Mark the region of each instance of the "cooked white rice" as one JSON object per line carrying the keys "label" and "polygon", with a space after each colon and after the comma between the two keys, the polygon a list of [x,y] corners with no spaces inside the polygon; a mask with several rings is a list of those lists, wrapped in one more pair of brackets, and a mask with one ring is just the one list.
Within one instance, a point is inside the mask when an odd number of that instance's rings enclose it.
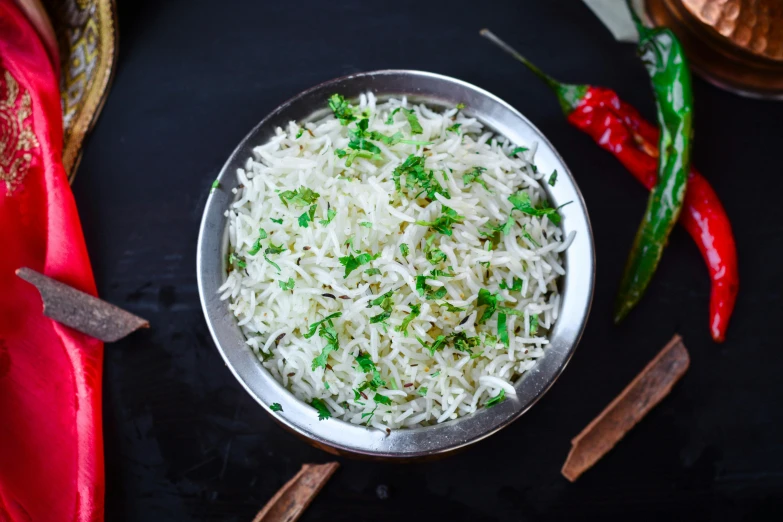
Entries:
{"label": "cooked white rice", "polygon": [[[412,108],[423,130],[414,136],[406,114],[398,110],[389,126],[385,122],[394,108],[409,106],[405,98],[377,104],[373,94],[361,95],[356,114],[369,119],[369,131],[432,142],[426,146],[372,142],[382,150],[378,158],[356,158],[349,168],[337,149],[348,150],[349,129],[356,129],[357,121],[344,126],[332,115],[301,127],[293,121],[266,144],[255,148],[244,169],[238,169],[237,200],[228,211],[232,269],[220,290],[265,368],[297,397],[308,403],[318,398],[336,418],[381,429],[431,425],[474,412],[492,398],[515,393],[512,383],[545,353],[548,333],[557,318],[560,298],[556,282],[564,272],[561,254],[571,242],[547,216],[537,217],[514,210],[515,223],[492,251],[481,231],[505,223],[513,211],[509,195],[527,190],[533,205],[545,201],[543,186],[551,176],[534,168],[535,143],[514,145],[483,130],[481,123],[455,108],[440,113],[420,104]],[[437,193],[434,201],[405,188],[405,175],[398,191],[392,173],[411,154],[425,157],[425,167],[450,195],[450,200]],[[503,297],[499,305],[517,310],[518,316],[507,312],[508,347],[498,337],[498,312],[481,325],[477,298],[481,288]],[[310,325],[338,311],[342,315],[331,320],[340,346],[329,354],[326,367],[313,365],[328,341],[318,334],[305,339]],[[311,207],[282,202],[281,193],[306,187],[318,193],[314,218],[305,229],[298,221]],[[465,218],[452,226],[451,237],[414,221],[434,221],[444,213],[444,204]],[[454,277],[426,278],[430,296],[443,286],[447,293],[442,299],[428,299],[417,292],[416,277],[434,270],[453,271]],[[339,259],[359,252],[380,255],[344,277],[346,269]],[[392,290],[390,317],[383,323],[369,322],[385,310],[369,303]],[[457,350],[452,338],[459,331],[482,342],[469,353]],[[364,371],[355,358],[367,353],[385,385],[369,384],[374,373]],[[434,266],[424,255],[428,248],[440,248],[447,258]],[[421,314],[410,322],[407,336],[397,330],[416,304]],[[416,339],[432,344],[442,334],[449,341],[433,354]],[[485,169],[478,180],[465,186],[463,176],[479,166]],[[271,244],[285,249],[280,253],[263,254]],[[516,277],[522,281],[521,291],[510,290]],[[442,302],[467,310],[450,313]],[[326,225],[327,206],[337,213]],[[508,157],[517,145],[530,149]],[[280,286],[293,278],[293,290]],[[407,257],[401,251],[401,244],[410,246]],[[434,235],[431,247],[425,241]]]}

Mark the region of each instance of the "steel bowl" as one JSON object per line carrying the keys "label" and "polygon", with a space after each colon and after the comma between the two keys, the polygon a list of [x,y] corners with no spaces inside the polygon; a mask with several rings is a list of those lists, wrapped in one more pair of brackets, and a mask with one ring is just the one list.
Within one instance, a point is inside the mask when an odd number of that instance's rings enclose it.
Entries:
{"label": "steel bowl", "polygon": [[[543,134],[527,119],[508,104],[486,91],[460,80],[432,73],[406,70],[383,70],[351,75],[326,82],[308,90],[287,101],[262,120],[242,141],[227,160],[218,177],[221,189],[212,191],[207,201],[200,229],[197,256],[198,284],[202,306],[212,337],[226,364],[246,390],[280,423],[313,444],[330,452],[388,459],[432,457],[459,449],[491,435],[521,416],[539,400],[561,374],[575,350],[588,318],[593,293],[595,257],[592,232],[585,204],[575,181],[563,160]],[[285,127],[290,120],[305,121],[324,116],[328,97],[336,92],[353,99],[370,90],[380,99],[405,95],[411,101],[446,108],[464,102],[466,114],[477,118],[489,128],[517,143],[538,142],[536,165],[547,172],[558,170],[556,187],[545,186],[551,202],[556,206],[572,202],[561,210],[564,234],[576,231],[575,241],[565,253],[566,276],[561,279],[561,307],[544,356],[515,382],[516,394],[493,408],[480,410],[470,415],[436,425],[419,428],[393,430],[389,433],[334,419],[319,421],[314,409],[296,398],[267,372],[248,345],[226,301],[219,300],[218,289],[227,277],[228,232],[225,211],[234,200],[232,189],[237,186],[236,169],[243,167],[253,148],[269,140],[277,127]],[[281,404],[282,412],[271,412],[269,404]]]}

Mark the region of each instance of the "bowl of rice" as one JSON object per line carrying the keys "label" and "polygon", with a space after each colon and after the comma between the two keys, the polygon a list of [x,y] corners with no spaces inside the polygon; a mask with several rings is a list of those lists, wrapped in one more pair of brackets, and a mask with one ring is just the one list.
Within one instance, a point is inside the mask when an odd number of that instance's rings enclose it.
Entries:
{"label": "bowl of rice", "polygon": [[576,348],[589,314],[594,282],[594,247],[587,209],[570,171],[545,137],[521,113],[488,92],[459,80],[426,72],[389,70],[351,75],[321,84],[286,102],[261,121],[236,148],[213,185],[202,220],[197,255],[199,292],[209,329],[227,365],[247,391],[281,424],[327,451],[381,458],[427,457],[456,450],[500,430],[528,410],[558,378]]}

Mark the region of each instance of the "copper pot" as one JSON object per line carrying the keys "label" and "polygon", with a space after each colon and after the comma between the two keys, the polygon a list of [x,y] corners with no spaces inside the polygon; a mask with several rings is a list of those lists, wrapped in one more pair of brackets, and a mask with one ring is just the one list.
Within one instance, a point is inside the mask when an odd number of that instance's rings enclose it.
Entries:
{"label": "copper pot", "polygon": [[783,99],[783,0],[647,0],[646,7],[648,14],[655,24],[669,26],[682,41],[694,70],[713,84],[742,95],[762,98]]}

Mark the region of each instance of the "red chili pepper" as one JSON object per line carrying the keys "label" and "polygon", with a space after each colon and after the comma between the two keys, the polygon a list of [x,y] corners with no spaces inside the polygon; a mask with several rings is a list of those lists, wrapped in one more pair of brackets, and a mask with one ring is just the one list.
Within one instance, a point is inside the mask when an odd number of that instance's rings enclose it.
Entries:
{"label": "red chili pepper", "polygon": [[[734,307],[739,286],[736,247],[728,217],[717,195],[706,179],[692,167],[690,171],[683,210],[679,220],[697,244],[709,269],[712,282],[712,292],[710,305],[711,333],[715,341],[722,342]],[[582,100],[568,116],[568,121],[591,136],[602,148],[613,153],[634,176],[650,191],[657,181],[658,129],[643,119],[633,106],[621,101],[616,93],[608,89],[590,87]]]}
{"label": "red chili pepper", "polygon": [[[481,34],[491,40],[527,66],[549,86],[557,95],[564,113],[570,123],[590,135],[601,147],[615,155],[626,168],[649,190],[655,186],[657,179],[659,129],[643,119],[633,107],[621,101],[615,91],[589,86],[562,84],[548,76],[487,30],[483,30]],[[715,342],[723,341],[736,300],[739,284],[736,247],[729,219],[717,195],[706,179],[691,167],[683,209],[679,220],[696,242],[708,267],[712,283],[710,306],[710,330]]]}

